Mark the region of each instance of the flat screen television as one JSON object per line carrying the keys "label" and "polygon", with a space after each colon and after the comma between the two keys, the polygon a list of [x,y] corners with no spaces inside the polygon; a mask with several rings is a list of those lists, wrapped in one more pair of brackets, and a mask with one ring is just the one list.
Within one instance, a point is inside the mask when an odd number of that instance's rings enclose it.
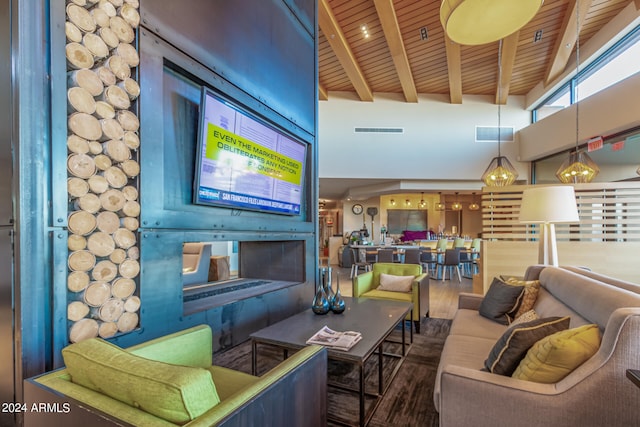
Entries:
{"label": "flat screen television", "polygon": [[288,215],[299,215],[301,212],[307,145],[276,126],[240,107],[205,87],[202,91],[194,187],[194,203],[198,204]]}

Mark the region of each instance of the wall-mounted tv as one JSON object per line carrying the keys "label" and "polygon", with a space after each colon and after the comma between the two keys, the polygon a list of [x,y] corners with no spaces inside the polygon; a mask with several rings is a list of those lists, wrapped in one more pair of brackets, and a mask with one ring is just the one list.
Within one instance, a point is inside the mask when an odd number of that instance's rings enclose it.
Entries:
{"label": "wall-mounted tv", "polygon": [[306,160],[306,144],[275,126],[233,103],[205,87],[202,91],[194,187],[194,204],[207,205],[298,216],[301,212],[304,178],[304,167]]}

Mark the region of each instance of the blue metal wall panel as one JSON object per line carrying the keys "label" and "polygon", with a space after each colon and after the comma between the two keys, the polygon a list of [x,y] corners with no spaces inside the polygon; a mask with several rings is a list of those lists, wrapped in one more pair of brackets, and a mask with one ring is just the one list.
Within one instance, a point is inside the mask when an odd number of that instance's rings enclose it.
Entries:
{"label": "blue metal wall panel", "polygon": [[[273,231],[313,232],[316,208],[315,195],[316,168],[312,166],[316,155],[314,138],[304,130],[292,123],[283,120],[276,111],[271,110],[236,87],[164,41],[156,37],[147,30],[142,30],[140,35],[141,62],[140,67],[140,83],[142,90],[140,98],[141,143],[140,152],[141,163],[140,186],[142,228],[160,228]],[[198,108],[202,83],[215,88],[248,108],[261,113],[265,117],[308,143],[308,161],[305,172],[305,195],[301,216],[286,216],[193,205],[192,201],[196,145]],[[174,72],[172,68],[180,69]]]}
{"label": "blue metal wall panel", "polygon": [[[129,345],[199,323],[209,323],[217,332],[216,350],[241,342],[253,331],[309,307],[317,274],[317,222],[316,201],[317,188],[316,107],[317,57],[315,50],[315,1],[295,0],[190,1],[180,2],[142,0],[144,27],[140,30],[141,50],[141,173],[140,188],[142,210],[140,240],[141,268],[139,291],[142,302],[140,329],[113,339],[118,344]],[[41,0],[11,0],[12,61],[16,61],[11,89],[15,94],[10,127],[17,138],[11,142],[15,160],[13,177],[17,180],[10,197],[17,201],[15,258],[17,327],[13,330],[22,355],[14,370],[17,381],[61,365],[60,350],[67,343],[66,294],[66,213],[68,202],[66,191],[66,111],[58,106],[66,104],[66,66],[64,58],[64,3]],[[187,83],[176,92],[181,108],[163,110],[167,61],[174,63],[202,82],[220,90],[309,143],[305,213],[298,218],[247,212],[237,217],[224,210],[191,205],[193,137],[186,133],[179,120],[193,120],[193,111],[189,104],[195,85]],[[183,241],[224,240],[303,240],[306,282],[260,296],[186,316],[182,312],[181,249]],[[192,12],[188,17],[172,15],[175,9]],[[3,181],[0,194],[8,192]],[[171,42],[159,40],[153,31]],[[176,110],[186,115],[174,117]],[[16,396],[22,395],[19,384]]]}
{"label": "blue metal wall panel", "polygon": [[52,253],[50,228],[51,224],[51,138],[50,84],[49,3],[43,0],[20,1],[12,0],[12,47],[13,79],[12,83],[13,101],[12,145],[14,158],[14,199],[17,203],[16,209],[15,262],[15,333],[16,352],[22,356],[16,367],[16,396],[21,397],[21,379],[40,373],[52,367],[51,302],[52,279],[51,275]]}
{"label": "blue metal wall panel", "polygon": [[[293,8],[288,7],[282,0],[193,0],[178,2],[171,0],[141,0],[141,13],[143,25],[209,68],[227,79],[252,96],[309,132],[315,134],[315,109],[316,91],[315,56],[309,54],[315,47],[315,31],[309,32],[309,27],[315,18],[315,2],[298,0],[289,3]],[[303,11],[304,26],[292,11]]]}
{"label": "blue metal wall panel", "polygon": [[[306,282],[223,306],[215,307],[190,315],[184,315],[181,271],[182,267],[182,246],[184,242],[195,241],[239,241],[256,239],[256,235],[248,232],[219,233],[211,231],[195,231],[161,230],[143,230],[140,237],[141,269],[139,280],[141,305],[140,316],[140,328],[132,332],[114,338],[113,342],[122,346],[127,346],[199,324],[209,324],[214,332],[216,350],[238,344],[247,339],[250,333],[309,307],[313,297],[313,276]],[[307,236],[305,252],[315,245],[315,241]],[[286,241],[286,236],[278,235],[273,237]],[[313,263],[312,259],[307,261],[307,265]]]}

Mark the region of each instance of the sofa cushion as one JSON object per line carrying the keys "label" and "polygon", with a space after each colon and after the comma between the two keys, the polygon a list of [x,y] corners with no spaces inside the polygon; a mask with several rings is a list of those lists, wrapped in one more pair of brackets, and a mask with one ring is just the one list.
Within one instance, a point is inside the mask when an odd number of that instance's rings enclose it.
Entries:
{"label": "sofa cushion", "polygon": [[[506,329],[506,326],[481,316],[477,310],[465,309],[458,309],[455,314],[454,318],[452,322],[449,335],[461,335],[488,339],[495,343],[502,335]],[[487,354],[482,354],[483,358]]]}
{"label": "sofa cushion", "polygon": [[429,232],[426,230],[417,231],[405,230],[404,232],[403,230],[403,234],[401,237],[401,241],[405,242],[406,241],[421,240],[425,240],[428,238]]}
{"label": "sofa cushion", "polygon": [[515,378],[542,383],[554,383],[559,381],[595,354],[599,347],[601,338],[598,326],[594,324],[579,327],[558,332],[541,339],[531,347],[512,375]]}
{"label": "sofa cushion", "polygon": [[441,390],[440,386],[441,378],[441,374],[444,366],[451,365],[472,369],[476,371],[483,367],[484,355],[490,351],[496,340],[470,336],[458,335],[449,335],[446,340],[442,351],[437,371],[434,388],[434,403],[437,411],[440,409],[440,398]]}
{"label": "sofa cushion", "polygon": [[380,284],[378,288],[380,290],[390,291],[397,292],[410,292],[412,288],[412,284],[416,276],[399,276],[382,273],[380,275]]}
{"label": "sofa cushion", "polygon": [[370,291],[366,292],[361,295],[362,297],[378,299],[392,300],[397,301],[412,302],[412,293],[396,292],[386,291],[382,291],[378,289],[375,289]]}
{"label": "sofa cushion", "polygon": [[63,358],[73,382],[174,423],[182,424],[194,419],[206,412],[220,401],[210,373],[206,369],[169,364],[139,357],[99,338],[92,338],[69,346],[62,350]]}
{"label": "sofa cushion", "polygon": [[583,316],[566,305],[560,300],[548,292],[545,288],[543,282],[541,282],[541,287],[535,304],[534,309],[540,318],[555,316],[565,317],[566,316],[570,317],[570,328],[581,326],[587,324],[594,323],[586,320]]}
{"label": "sofa cushion", "polygon": [[[626,307],[640,307],[640,295],[636,293],[605,284],[596,280],[561,268],[547,267],[542,270],[539,277],[542,286],[551,294],[575,312],[579,313],[587,322],[573,325],[573,318],[571,327],[594,323],[598,325],[603,332],[611,315],[617,308]],[[578,285],[581,292],[575,292]],[[536,308],[539,314],[543,314]]]}
{"label": "sofa cushion", "polygon": [[508,285],[498,278],[494,278],[492,283],[479,308],[480,315],[505,325],[508,325],[513,319],[520,305],[524,292],[525,286],[518,286]]}
{"label": "sofa cushion", "polygon": [[521,304],[520,305],[514,316],[516,318],[520,316],[526,312],[532,309],[536,301],[539,292],[540,284],[540,280],[521,280],[514,277],[509,277],[505,282],[510,285],[517,286],[524,286],[524,292]]}
{"label": "sofa cushion", "polygon": [[538,341],[546,336],[565,329],[569,328],[569,317],[550,317],[552,318],[537,319],[530,322],[522,323],[509,328],[505,332],[495,344],[484,363],[484,369],[490,372],[497,374],[511,376],[531,346]]}

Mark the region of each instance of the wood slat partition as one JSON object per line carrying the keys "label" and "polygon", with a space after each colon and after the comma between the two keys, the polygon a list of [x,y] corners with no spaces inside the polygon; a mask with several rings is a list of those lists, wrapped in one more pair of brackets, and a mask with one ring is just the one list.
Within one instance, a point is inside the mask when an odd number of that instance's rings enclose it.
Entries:
{"label": "wood slat partition", "polygon": [[[559,264],[585,266],[597,272],[622,279],[640,283],[640,269],[635,261],[640,250],[640,182],[574,184],[580,222],[575,224],[556,224]],[[485,293],[494,277],[501,275],[522,275],[527,266],[537,263],[539,226],[520,223],[519,218],[522,191],[533,186],[518,185],[499,188],[484,187],[482,195],[483,241],[481,256],[481,271],[482,287]]]}

